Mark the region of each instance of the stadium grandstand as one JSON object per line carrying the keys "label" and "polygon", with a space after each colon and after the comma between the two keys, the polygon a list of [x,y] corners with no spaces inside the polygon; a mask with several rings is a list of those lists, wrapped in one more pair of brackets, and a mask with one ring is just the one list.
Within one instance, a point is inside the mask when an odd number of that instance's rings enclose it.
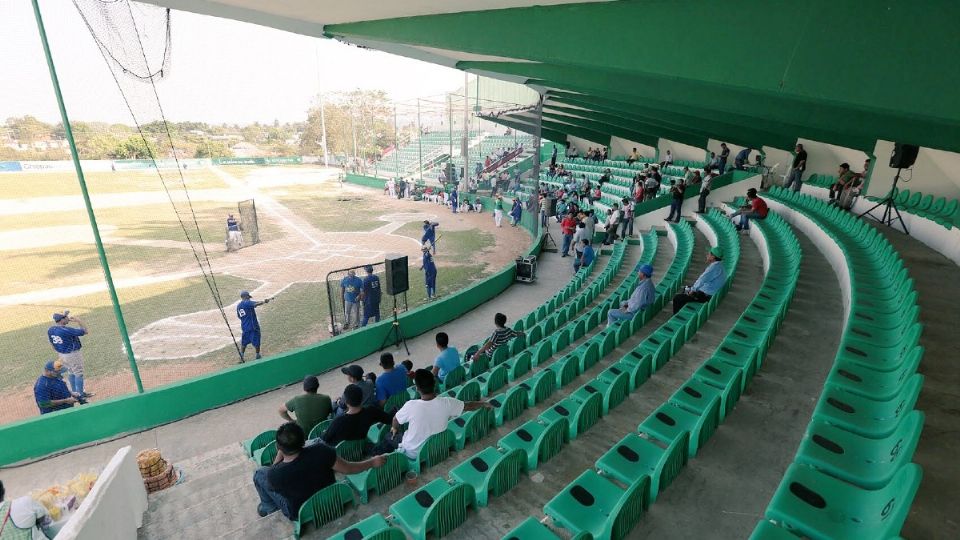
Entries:
{"label": "stadium grandstand", "polygon": [[[960,41],[955,36],[960,4],[946,0],[846,2],[489,0],[351,1],[147,0],[147,4],[260,25],[455,68],[475,77],[428,109],[437,122],[422,121],[405,102],[402,121],[416,129],[378,158],[345,167],[343,181],[383,192],[400,180],[454,190],[487,213],[507,214],[524,237],[524,248],[492,275],[357,330],[211,373],[0,426],[0,477],[23,494],[86,470],[103,471],[59,538],[252,538],[560,540],[681,539],[960,539],[956,513],[960,419],[958,411],[960,296]],[[431,253],[451,248],[427,218],[419,243],[426,277]],[[495,230],[493,221],[470,227],[459,242]],[[479,94],[480,80],[515,90]],[[8,524],[0,539],[28,537],[23,529]],[[319,392],[334,402],[305,407]],[[409,278],[420,280],[416,250]]]}

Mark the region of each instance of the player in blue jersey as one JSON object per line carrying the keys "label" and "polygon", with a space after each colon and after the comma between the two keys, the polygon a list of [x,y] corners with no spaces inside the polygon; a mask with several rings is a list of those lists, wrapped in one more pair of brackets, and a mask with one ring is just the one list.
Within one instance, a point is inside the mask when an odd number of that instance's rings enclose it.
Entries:
{"label": "player in blue jersey", "polygon": [[348,329],[352,324],[355,328],[360,326],[360,296],[364,282],[356,275],[356,271],[352,269],[348,271],[348,275],[341,280],[341,297],[344,307],[345,315],[344,330]]}
{"label": "player in blue jersey", "polygon": [[241,328],[242,332],[240,357],[242,362],[244,358],[245,351],[248,345],[253,345],[256,353],[256,359],[261,359],[261,331],[255,308],[268,303],[273,299],[271,298],[259,302],[252,300],[251,294],[247,291],[240,291],[241,301],[237,304],[236,313],[241,322]]}
{"label": "player in blue jersey", "polygon": [[366,274],[362,281],[361,300],[363,304],[363,317],[360,326],[365,326],[372,317],[376,323],[380,321],[381,286],[379,278],[374,273],[374,269],[370,264],[364,267]]}
{"label": "player in blue jersey", "polygon": [[236,251],[242,247],[243,240],[239,222],[234,216],[233,214],[229,214],[226,221],[227,229],[227,239],[226,241],[227,251]]}
{"label": "player in blue jersey", "polygon": [[423,229],[423,234],[421,238],[421,243],[425,243],[429,242],[434,255],[436,254],[436,228],[440,224],[436,222],[431,222],[428,220],[424,220]]}
{"label": "player in blue jersey", "polygon": [[[85,398],[94,396],[84,390],[84,361],[81,350],[82,346],[79,338],[88,334],[88,330],[82,321],[75,317],[70,317],[68,310],[61,313],[54,313],[52,317],[55,324],[48,329],[48,339],[63,365],[69,372],[68,378],[73,392]],[[72,322],[77,323],[77,328],[67,326]]]}
{"label": "player in blue jersey", "polygon": [[436,297],[436,285],[437,269],[433,257],[430,252],[430,245],[425,243],[422,247],[423,256],[422,257],[422,264],[419,269],[424,271],[425,283],[428,300]]}
{"label": "player in blue jersey", "polygon": [[449,196],[453,213],[458,213],[459,195],[457,190],[455,186],[450,193]]}

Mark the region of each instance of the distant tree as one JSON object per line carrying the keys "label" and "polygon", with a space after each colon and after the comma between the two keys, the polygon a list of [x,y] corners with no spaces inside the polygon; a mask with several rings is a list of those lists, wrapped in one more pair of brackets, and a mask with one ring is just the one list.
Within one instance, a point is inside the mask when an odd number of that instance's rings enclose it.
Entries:
{"label": "distant tree", "polygon": [[118,143],[111,153],[110,157],[114,159],[149,159],[153,156],[158,158],[161,157],[156,151],[156,146],[152,143],[146,144],[144,139],[138,135],[133,135]]}
{"label": "distant tree", "polygon": [[229,147],[221,141],[205,141],[197,146],[194,155],[195,158],[212,158],[231,157],[233,154]]}

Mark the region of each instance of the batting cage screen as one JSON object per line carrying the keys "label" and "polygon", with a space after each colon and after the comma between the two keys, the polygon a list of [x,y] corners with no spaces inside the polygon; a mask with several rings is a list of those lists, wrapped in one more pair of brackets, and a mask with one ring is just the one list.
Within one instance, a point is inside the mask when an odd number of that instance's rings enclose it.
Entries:
{"label": "batting cage screen", "polygon": [[[355,329],[393,316],[394,305],[400,314],[408,309],[406,292],[400,295],[391,296],[386,293],[385,284],[385,262],[366,264],[332,271],[327,274],[326,285],[330,314],[330,324],[328,329],[333,337],[345,331]],[[371,267],[378,282],[377,287],[371,287],[366,266]],[[371,292],[379,289],[379,294]],[[352,271],[355,276],[349,276]]]}
{"label": "batting cage screen", "polygon": [[260,242],[257,213],[254,199],[238,202],[238,211],[240,218],[240,227],[242,234],[244,247],[253,245]]}

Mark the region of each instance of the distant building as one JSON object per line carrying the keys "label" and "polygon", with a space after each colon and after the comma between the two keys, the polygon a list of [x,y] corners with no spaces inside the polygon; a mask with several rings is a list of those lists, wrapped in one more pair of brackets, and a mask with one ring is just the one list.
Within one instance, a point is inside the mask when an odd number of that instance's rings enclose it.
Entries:
{"label": "distant building", "polygon": [[247,142],[240,142],[230,147],[230,149],[235,157],[243,158],[248,157],[254,157],[262,154],[262,151],[257,146]]}

